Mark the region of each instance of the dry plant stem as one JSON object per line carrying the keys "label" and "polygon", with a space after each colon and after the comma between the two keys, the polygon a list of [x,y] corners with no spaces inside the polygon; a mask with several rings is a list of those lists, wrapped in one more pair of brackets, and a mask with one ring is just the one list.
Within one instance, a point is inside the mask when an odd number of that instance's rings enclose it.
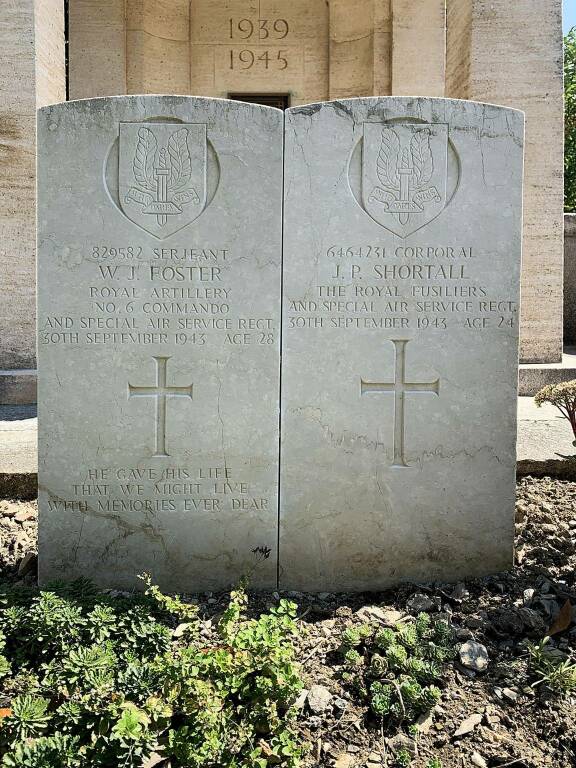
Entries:
{"label": "dry plant stem", "polygon": [[312,649],[302,660],[300,663],[303,664],[309,660],[319,649],[325,642],[325,638],[322,638]]}
{"label": "dry plant stem", "polygon": [[392,685],[395,689],[401,704],[402,710],[402,716],[401,723],[406,717],[406,711],[402,696],[401,691],[395,680],[390,679],[382,680],[383,683]]}
{"label": "dry plant stem", "polygon": [[361,730],[360,721],[361,723],[360,719],[354,719],[349,721],[349,722],[344,729],[343,727],[340,732],[343,734],[347,733],[352,727],[356,727],[359,730]]}

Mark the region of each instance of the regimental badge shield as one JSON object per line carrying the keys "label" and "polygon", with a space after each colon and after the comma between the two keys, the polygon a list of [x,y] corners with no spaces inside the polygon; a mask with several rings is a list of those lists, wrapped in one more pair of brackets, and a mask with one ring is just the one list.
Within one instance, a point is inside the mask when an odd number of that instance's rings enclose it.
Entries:
{"label": "regimental badge shield", "polygon": [[400,236],[405,237],[424,226],[440,214],[446,205],[448,141],[448,125],[439,123],[368,123],[364,124],[362,159],[362,203],[367,213],[380,225]]}
{"label": "regimental badge shield", "polygon": [[206,175],[207,153],[206,124],[149,123],[120,123],[119,160],[119,199],[122,210],[130,220],[154,236],[161,239],[168,237],[192,222],[202,213],[206,204]]}

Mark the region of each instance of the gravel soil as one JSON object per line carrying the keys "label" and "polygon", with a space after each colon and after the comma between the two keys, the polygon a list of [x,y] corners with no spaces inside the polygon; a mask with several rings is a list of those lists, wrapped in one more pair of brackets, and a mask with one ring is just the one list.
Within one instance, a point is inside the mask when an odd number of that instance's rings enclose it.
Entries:
{"label": "gravel soil", "polygon": [[[567,654],[576,654],[576,608],[570,608],[576,605],[576,482],[528,478],[518,480],[516,514],[516,565],[512,572],[458,584],[406,584],[387,592],[366,594],[286,594],[299,605],[301,632],[298,642],[298,656],[307,690],[322,685],[323,702],[319,708],[317,687],[311,697],[301,696],[299,726],[303,738],[311,747],[303,765],[333,768],[395,768],[395,749],[404,744],[413,754],[412,768],[427,768],[432,756],[439,759],[443,768],[509,768],[576,768],[576,692],[562,697],[543,686],[532,687],[525,642],[538,640],[549,633],[562,610],[564,630],[553,633],[552,645]],[[417,607],[449,619],[455,629],[458,645],[473,640],[485,646],[490,660],[485,672],[475,672],[456,661],[448,666],[440,701],[431,716],[421,721],[416,738],[389,734],[341,682],[341,659],[338,650],[344,628],[367,620],[383,621],[388,616],[415,614]],[[35,581],[36,503],[0,500],[0,570],[12,580]],[[226,594],[204,594],[196,596],[207,623],[224,609]],[[252,610],[257,611],[276,601],[278,594],[253,594]],[[455,737],[456,730],[471,717],[469,732]]]}

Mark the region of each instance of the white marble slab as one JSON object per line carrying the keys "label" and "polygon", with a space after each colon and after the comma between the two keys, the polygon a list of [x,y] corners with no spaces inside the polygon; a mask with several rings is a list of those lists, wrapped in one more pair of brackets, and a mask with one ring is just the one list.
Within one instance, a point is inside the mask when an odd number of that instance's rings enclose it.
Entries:
{"label": "white marble slab", "polygon": [[280,584],[283,588],[330,591],[376,589],[404,580],[451,580],[505,569],[512,564],[523,145],[523,113],[508,109],[458,100],[395,97],[356,99],[293,108],[286,112],[282,404]]}
{"label": "white marble slab", "polygon": [[282,160],[283,115],[279,110],[223,100],[186,97],[132,96],[70,102],[40,109],[38,127],[38,179],[40,580],[45,584],[49,579],[88,576],[103,585],[133,587],[138,573],[147,570],[165,589],[192,590],[225,587],[250,574],[252,585],[270,587],[276,584]]}

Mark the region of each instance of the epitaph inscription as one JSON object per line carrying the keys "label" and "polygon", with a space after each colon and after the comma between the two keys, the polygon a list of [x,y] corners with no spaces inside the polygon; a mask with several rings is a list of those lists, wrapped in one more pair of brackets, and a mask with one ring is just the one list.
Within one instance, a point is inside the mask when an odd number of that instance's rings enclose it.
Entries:
{"label": "epitaph inscription", "polygon": [[227,587],[249,573],[255,586],[276,585],[277,537],[280,271],[283,116],[279,110],[218,100],[186,97],[125,97],[63,103],[40,110],[38,127],[39,417],[40,580],[87,576],[107,586],[135,588],[138,573],[149,570],[164,588],[186,591]]}
{"label": "epitaph inscription", "polygon": [[[460,101],[392,97],[354,100],[289,109],[286,114],[285,182],[280,571],[284,588],[330,590],[378,589],[400,580],[456,579],[506,568],[512,561],[522,168],[523,115],[517,111]],[[483,183],[485,162],[509,169],[506,185],[490,188]],[[494,117],[489,134],[483,130],[487,111]]]}

